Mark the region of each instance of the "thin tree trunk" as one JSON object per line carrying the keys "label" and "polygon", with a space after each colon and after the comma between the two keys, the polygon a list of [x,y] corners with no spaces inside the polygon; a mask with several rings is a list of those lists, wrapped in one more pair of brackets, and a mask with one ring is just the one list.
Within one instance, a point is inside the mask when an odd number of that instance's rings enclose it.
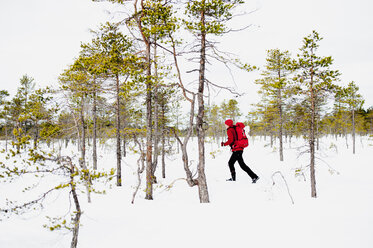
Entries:
{"label": "thin tree trunk", "polygon": [[[319,118],[315,119],[316,123],[316,150],[319,150]],[[318,117],[318,114],[317,115]]]}
{"label": "thin tree trunk", "polygon": [[122,178],[121,159],[121,139],[120,132],[121,128],[120,115],[120,90],[119,75],[116,75],[116,147],[117,167],[117,186],[122,186]]}
{"label": "thin tree trunk", "polygon": [[124,133],[123,138],[123,157],[126,157],[126,141],[127,143],[126,139],[126,135]]}
{"label": "thin tree trunk", "polygon": [[349,148],[348,143],[348,132],[346,127],[345,129],[345,133],[344,137],[345,135],[346,146],[347,150]]}
{"label": "thin tree trunk", "polygon": [[[177,141],[177,154],[181,153],[180,152],[180,145]],[[176,116],[176,127],[178,131],[178,116]]]}
{"label": "thin tree trunk", "polygon": [[166,178],[166,173],[165,156],[165,110],[164,101],[162,101],[162,132],[161,130],[162,136],[162,169],[162,178]]}
{"label": "thin tree trunk", "polygon": [[[77,141],[78,151],[82,152],[81,151],[82,149],[81,146],[81,140],[79,136],[78,138],[78,143]],[[48,141],[48,148],[50,145],[50,141]]]}
{"label": "thin tree trunk", "polygon": [[[16,144],[17,153],[21,152],[20,151],[20,144],[18,140],[18,137],[14,137],[15,140],[17,141]],[[18,120],[16,123],[17,133],[18,135],[17,136],[21,135],[19,134],[18,133],[21,128],[21,124]]]}
{"label": "thin tree trunk", "polygon": [[165,138],[163,135],[162,140],[162,178],[166,178],[166,171],[165,156]]}
{"label": "thin tree trunk", "polygon": [[95,91],[93,94],[93,169],[96,170],[97,170],[97,96]]}
{"label": "thin tree trunk", "polygon": [[311,101],[311,119],[309,143],[310,147],[310,167],[311,187],[311,197],[315,198],[317,197],[316,188],[315,167],[315,121],[316,117],[315,110],[315,94],[313,86],[313,68],[311,68],[311,83],[310,87]]}
{"label": "thin tree trunk", "polygon": [[[278,93],[279,95],[279,104],[278,102],[279,110],[280,125],[279,130],[279,145],[280,161],[282,161],[284,160],[283,155],[283,116],[282,103],[282,99],[281,90],[280,88]],[[279,75],[280,77],[280,74]]]}
{"label": "thin tree trunk", "polygon": [[[144,32],[142,25],[142,19],[144,16],[144,12],[137,10],[137,1],[135,1],[133,6],[134,6],[135,13],[141,13],[135,17],[137,25],[142,36],[142,39],[145,45],[146,69],[146,74],[147,78],[146,83],[146,188],[145,190],[146,194],[145,199],[149,200],[153,200],[153,185],[152,162],[152,99],[151,65],[152,67],[151,60],[151,46],[149,38]],[[144,0],[140,0],[141,10],[144,10],[145,6],[144,5]]]}
{"label": "thin tree trunk", "polygon": [[273,134],[271,130],[270,139],[270,145],[272,149],[273,147]]}
{"label": "thin tree trunk", "polygon": [[[205,73],[206,51],[206,32],[202,29],[201,36],[201,55],[200,59],[199,80],[199,85],[197,98],[198,102],[197,126],[198,146],[199,157],[198,170],[198,184],[200,203],[209,203],[209,197],[207,184],[205,172],[205,149],[204,145],[205,139],[205,131],[203,126],[204,118],[204,95]],[[201,10],[201,23],[202,27],[205,27],[205,12]]]}
{"label": "thin tree trunk", "polygon": [[33,124],[35,125],[34,142],[34,149],[37,149],[38,145],[38,137],[39,139],[38,135],[39,131],[37,123]]}
{"label": "thin tree trunk", "polygon": [[154,66],[155,64],[154,70],[154,74],[157,81],[155,86],[154,89],[154,104],[153,102],[154,110],[154,149],[152,167],[153,182],[156,183],[155,171],[156,171],[158,163],[159,147],[159,108],[158,103],[159,99],[158,92],[158,82],[157,53],[157,44],[155,44],[154,49]]}
{"label": "thin tree trunk", "polygon": [[[76,248],[78,243],[78,238],[80,223],[80,218],[82,213],[81,210],[78,197],[76,192],[76,188],[73,176],[70,176],[71,180],[70,183],[71,191],[73,198],[76,211],[75,212],[75,216],[73,220],[73,235],[71,244],[71,248]],[[71,170],[71,175],[74,174],[74,169],[72,165]]]}
{"label": "thin tree trunk", "polygon": [[6,140],[5,145],[5,151],[8,152],[8,134],[7,121],[5,124],[5,136]]}
{"label": "thin tree trunk", "polygon": [[84,110],[84,99],[82,96],[81,101],[82,101],[81,104],[80,115],[82,135],[81,146],[81,163],[82,167],[84,167],[86,163],[85,159],[86,149],[86,132],[85,127]]}
{"label": "thin tree trunk", "polygon": [[136,145],[137,143],[140,151],[140,156],[138,160],[137,161],[138,167],[137,171],[138,183],[133,194],[133,195],[132,199],[131,204],[134,204],[136,195],[141,185],[141,175],[143,172],[145,168],[144,162],[145,158],[145,154],[142,148],[142,146],[140,142],[137,139],[136,135],[134,135],[134,141]]}
{"label": "thin tree trunk", "polygon": [[352,109],[352,131],[353,147],[353,154],[355,154],[355,131],[356,133],[355,128],[355,111],[356,110]]}
{"label": "thin tree trunk", "polygon": [[149,200],[153,200],[153,176],[152,153],[152,102],[151,100],[152,96],[151,67],[150,48],[150,44],[145,38],[146,42],[146,47],[147,69],[147,77],[148,75],[146,86],[146,103],[147,119],[147,123],[146,128],[147,126],[146,137],[146,194],[145,199]]}
{"label": "thin tree trunk", "polygon": [[192,187],[196,185],[198,185],[198,178],[196,181],[193,177],[193,175],[189,167],[189,162],[187,148],[188,142],[191,137],[193,133],[193,122],[194,118],[195,100],[195,95],[193,95],[193,97],[190,101],[191,106],[190,110],[189,125],[188,130],[183,142],[180,139],[177,134],[178,130],[174,130],[174,133],[176,138],[178,142],[181,146],[183,165],[184,165],[184,169],[186,173],[186,180],[189,186]]}
{"label": "thin tree trunk", "polygon": [[[177,144],[180,144],[182,152],[182,158],[184,166],[184,169],[186,173],[187,180],[186,180],[189,186],[192,187],[198,184],[198,181],[193,179],[193,175],[189,167],[187,148],[187,144],[193,133],[194,116],[195,106],[195,102],[196,94],[187,90],[184,86],[182,80],[180,70],[179,68],[176,54],[175,43],[172,36],[170,35],[170,39],[172,43],[173,53],[174,60],[176,69],[177,69],[177,73],[179,81],[179,86],[182,89],[184,97],[190,102],[191,106],[190,110],[189,125],[187,133],[185,136],[183,143],[178,136],[177,132],[179,131],[178,126],[178,117],[177,115],[176,131],[174,128],[174,134],[177,141]],[[193,98],[191,98],[187,96],[187,92],[191,94]],[[178,154],[179,152],[179,146],[177,146],[178,148]]]}
{"label": "thin tree trunk", "polygon": [[81,97],[81,104],[80,115],[82,132],[81,149],[81,158],[80,162],[81,168],[87,172],[85,172],[85,176],[87,192],[88,203],[92,202],[91,201],[90,182],[91,181],[90,178],[88,170],[87,171],[86,161],[85,156],[86,158],[86,132],[84,114],[84,97]]}

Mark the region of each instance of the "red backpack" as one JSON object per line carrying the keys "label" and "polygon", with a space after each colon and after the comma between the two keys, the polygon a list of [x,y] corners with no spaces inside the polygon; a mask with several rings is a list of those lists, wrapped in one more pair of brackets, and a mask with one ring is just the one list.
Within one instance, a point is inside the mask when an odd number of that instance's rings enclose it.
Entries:
{"label": "red backpack", "polygon": [[237,140],[235,142],[235,146],[237,147],[244,148],[248,147],[249,144],[247,136],[246,136],[244,128],[246,126],[241,122],[237,122],[235,126],[235,130],[237,135]]}

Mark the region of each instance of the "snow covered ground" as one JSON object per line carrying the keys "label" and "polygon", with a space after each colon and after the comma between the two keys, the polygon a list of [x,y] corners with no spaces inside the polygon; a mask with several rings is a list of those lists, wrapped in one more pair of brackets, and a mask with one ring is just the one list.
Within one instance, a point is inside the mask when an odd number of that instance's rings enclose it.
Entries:
{"label": "snow covered ground", "polygon": [[[257,184],[252,184],[250,179],[236,164],[237,182],[226,182],[230,175],[227,164],[230,154],[228,147],[222,148],[214,143],[206,143],[206,171],[211,204],[200,204],[196,187],[190,188],[184,180],[175,180],[185,177],[180,154],[169,155],[166,160],[167,166],[166,179],[161,178],[161,168],[157,170],[158,183],[155,187],[153,201],[144,200],[143,188],[139,191],[134,205],[130,204],[137,179],[137,154],[132,153],[123,161],[123,187],[119,188],[113,185],[106,195],[92,195],[94,201],[90,204],[86,203],[85,195],[81,197],[83,211],[78,248],[123,247],[158,247],[162,248],[189,247],[297,247],[351,247],[368,248],[373,247],[373,168],[372,164],[373,142],[366,137],[358,138],[356,154],[352,155],[351,140],[347,150],[345,139],[326,138],[321,140],[316,176],[318,198],[311,198],[308,168],[304,168],[304,174],[297,172],[297,168],[306,167],[310,155],[306,154],[298,158],[298,154],[305,149],[301,140],[284,143],[284,162],[280,162],[276,146],[270,148],[268,139],[256,137],[250,140],[250,146],[244,151],[244,161],[261,177]],[[68,208],[60,202],[66,202],[66,194],[62,193],[46,201],[44,211],[0,221],[0,248],[61,248],[70,246],[71,233],[60,231],[51,232],[41,226],[48,222],[44,215],[67,214]],[[98,167],[115,168],[115,146],[101,146]],[[197,148],[196,139],[189,143],[189,152],[193,165],[197,163]],[[1,200],[7,197],[12,187],[0,185]],[[291,196],[295,200],[293,205],[282,176],[286,179]],[[165,186],[174,183],[170,190]],[[144,186],[145,174],[142,178]]]}

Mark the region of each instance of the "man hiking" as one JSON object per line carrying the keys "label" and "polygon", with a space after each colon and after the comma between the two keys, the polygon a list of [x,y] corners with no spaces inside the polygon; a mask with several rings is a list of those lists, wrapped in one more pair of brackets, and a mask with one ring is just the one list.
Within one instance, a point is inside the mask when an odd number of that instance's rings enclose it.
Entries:
{"label": "man hiking", "polygon": [[[239,138],[243,139],[242,138],[242,134],[237,133],[237,131],[242,132],[242,131],[241,127],[236,127],[238,126],[233,125],[233,120],[229,119],[225,121],[225,125],[227,129],[228,141],[226,142],[221,142],[221,146],[228,146],[228,144],[231,148],[232,154],[230,158],[228,163],[231,174],[232,177],[226,181],[236,181],[236,174],[234,165],[237,160],[239,164],[242,170],[243,170],[251,177],[252,181],[252,183],[256,183],[256,182],[259,178],[245,163],[242,156],[244,147],[243,146],[239,144]],[[248,142],[245,146],[245,148],[248,144]],[[247,139],[245,134],[244,138],[246,138]],[[243,127],[244,127],[242,123],[241,123]]]}

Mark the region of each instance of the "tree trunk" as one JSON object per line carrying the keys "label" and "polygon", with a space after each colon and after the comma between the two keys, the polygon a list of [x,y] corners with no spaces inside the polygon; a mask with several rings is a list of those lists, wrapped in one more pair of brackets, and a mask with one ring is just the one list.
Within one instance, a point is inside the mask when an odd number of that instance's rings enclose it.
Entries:
{"label": "tree trunk", "polygon": [[[69,176],[71,177],[70,188],[71,186],[71,191],[73,198],[76,211],[75,212],[75,216],[73,220],[73,235],[71,244],[71,248],[76,248],[78,243],[78,238],[80,223],[80,218],[82,213],[81,210],[78,197],[76,191],[76,187],[74,181],[73,176]],[[74,174],[74,169],[72,166],[71,171],[71,175]]]}
{"label": "tree trunk", "polygon": [[[17,137],[15,137],[13,138],[17,141],[16,144],[17,153],[21,152],[20,151],[20,144],[18,139],[20,138],[18,136],[21,134],[18,134]],[[17,133],[18,133],[21,128],[21,124],[18,120],[16,123]]]}
{"label": "tree trunk", "polygon": [[5,140],[6,138],[5,147],[5,151],[8,152],[8,134],[7,121],[5,124]]}
{"label": "tree trunk", "polygon": [[186,180],[189,186],[192,187],[198,184],[198,181],[193,179],[193,174],[190,169],[189,166],[189,162],[187,148],[187,144],[193,133],[193,122],[194,118],[195,102],[195,95],[193,95],[193,99],[190,102],[191,106],[190,110],[189,125],[187,133],[184,138],[184,139],[183,143],[178,136],[177,133],[178,130],[174,130],[175,136],[178,142],[181,146],[183,165],[184,165],[184,169],[186,173]]}
{"label": "tree trunk", "polygon": [[278,93],[279,95],[279,104],[278,102],[279,110],[279,115],[280,121],[279,119],[280,124],[279,131],[279,147],[280,161],[282,161],[284,160],[283,155],[283,116],[282,103],[282,99],[281,90],[280,88]]}
{"label": "tree trunk", "polygon": [[311,80],[310,84],[311,104],[311,115],[309,144],[310,146],[310,167],[311,187],[311,197],[315,198],[317,197],[316,188],[315,167],[315,121],[316,117],[315,108],[315,94],[313,86],[313,68],[311,68]]}
{"label": "tree trunk", "polygon": [[122,178],[121,159],[121,139],[120,132],[121,128],[120,115],[120,90],[119,75],[116,75],[116,147],[117,167],[117,186],[122,186]]}
{"label": "tree trunk", "polygon": [[[204,95],[205,73],[206,51],[206,33],[203,29],[201,32],[201,47],[199,77],[199,85],[197,98],[198,100],[198,109],[196,125],[197,123],[198,148],[199,155],[198,172],[198,184],[200,203],[209,203],[209,197],[207,184],[205,172],[205,149],[204,145],[205,135],[205,131],[203,126],[204,120]],[[204,11],[201,11],[201,20],[202,28],[206,27],[205,26],[205,15]]]}
{"label": "tree trunk", "polygon": [[270,145],[272,149],[273,147],[273,134],[271,130],[270,137]]}
{"label": "tree trunk", "polygon": [[355,131],[356,133],[355,128],[355,111],[356,110],[352,109],[352,131],[353,147],[353,154],[355,154]]}
{"label": "tree trunk", "polygon": [[39,131],[37,123],[33,124],[35,125],[34,142],[34,149],[37,149],[38,145],[38,140],[39,136],[38,138]]}
{"label": "tree trunk", "polygon": [[147,127],[146,134],[146,190],[146,194],[145,199],[149,200],[153,200],[153,181],[152,148],[152,100],[151,102],[152,94],[151,69],[150,44],[145,38],[146,48],[147,68],[147,72],[146,95],[146,108],[147,114],[146,129]]}
{"label": "tree trunk", "polygon": [[153,102],[154,110],[154,149],[152,167],[153,182],[156,183],[155,171],[156,171],[158,163],[159,147],[159,107],[158,103],[159,99],[158,92],[158,78],[157,57],[157,46],[155,43],[154,50],[154,65],[155,65],[154,69],[154,73],[156,80],[156,84],[154,88],[154,104]]}
{"label": "tree trunk", "polygon": [[[178,141],[177,143],[177,154],[181,153],[180,152],[180,145]],[[178,116],[176,116],[176,128],[178,131]]]}
{"label": "tree trunk", "polygon": [[97,96],[95,91],[93,94],[93,131],[93,169],[96,170],[97,170]]}
{"label": "tree trunk", "polygon": [[343,136],[345,136],[346,148],[348,149],[349,148],[348,143],[348,132],[346,127],[345,131],[345,135]]}
{"label": "tree trunk", "polygon": [[[316,120],[315,118],[316,124],[316,149],[318,152],[319,148],[319,118],[317,118]],[[317,115],[318,117],[318,114]]]}
{"label": "tree trunk", "polygon": [[126,157],[126,136],[124,133],[123,138],[123,157]]}
{"label": "tree trunk", "polygon": [[146,82],[146,188],[145,190],[146,194],[145,199],[149,200],[153,200],[153,188],[152,159],[152,100],[152,95],[151,68],[152,64],[151,59],[151,46],[149,38],[145,33],[142,26],[142,19],[145,15],[143,11],[145,7],[143,0],[140,1],[141,8],[140,12],[137,9],[137,1],[134,2],[134,7],[135,13],[141,13],[135,17],[138,28],[142,36],[142,40],[145,44],[146,70],[146,77],[147,75]]}
{"label": "tree trunk", "polygon": [[166,178],[166,173],[165,156],[165,107],[163,102],[162,105],[162,132],[161,130],[162,136],[162,169],[162,178]]}
{"label": "tree trunk", "polygon": [[91,180],[90,179],[89,173],[87,169],[85,157],[86,157],[86,132],[84,114],[84,97],[81,97],[81,104],[80,115],[82,132],[81,149],[81,156],[80,165],[82,169],[86,171],[85,174],[86,185],[88,202],[89,203],[91,202],[90,183]]}
{"label": "tree trunk", "polygon": [[86,149],[86,132],[85,127],[84,110],[84,99],[82,96],[81,101],[82,101],[81,104],[80,115],[82,135],[81,143],[81,167],[84,167],[86,163],[85,159]]}
{"label": "tree trunk", "polygon": [[163,135],[162,140],[162,178],[166,178],[166,172],[165,157],[165,138]]}

